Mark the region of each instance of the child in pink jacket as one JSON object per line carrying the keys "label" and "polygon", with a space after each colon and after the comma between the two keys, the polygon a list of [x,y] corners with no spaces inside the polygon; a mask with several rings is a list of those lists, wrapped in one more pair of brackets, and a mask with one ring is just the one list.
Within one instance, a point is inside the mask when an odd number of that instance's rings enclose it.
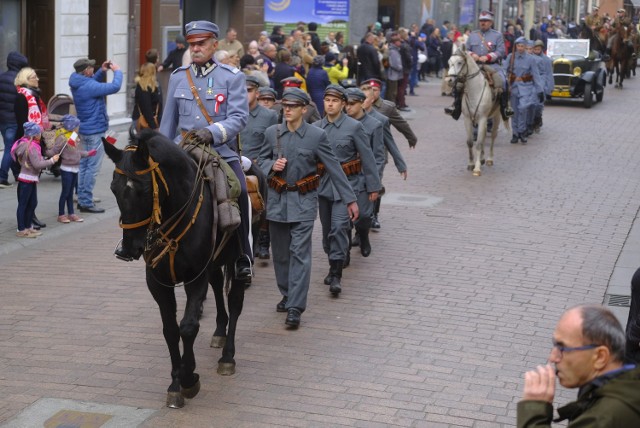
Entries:
{"label": "child in pink jacket", "polygon": [[27,122],[23,124],[24,132],[24,136],[15,142],[11,150],[12,159],[20,164],[21,169],[18,178],[18,202],[17,215],[18,229],[17,236],[24,238],[35,238],[43,233],[32,228],[32,221],[37,203],[37,185],[41,170],[56,163],[60,155],[55,155],[50,159],[46,160],[42,157],[40,143],[42,129],[37,123],[31,122]]}

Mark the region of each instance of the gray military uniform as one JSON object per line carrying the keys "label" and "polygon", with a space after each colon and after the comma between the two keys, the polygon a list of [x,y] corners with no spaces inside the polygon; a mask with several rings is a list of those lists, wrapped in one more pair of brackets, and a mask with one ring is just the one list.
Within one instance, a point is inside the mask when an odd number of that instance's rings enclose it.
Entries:
{"label": "gray military uniform", "polygon": [[[180,132],[206,128],[212,133],[214,142],[213,146],[225,160],[238,160],[236,137],[246,124],[248,113],[248,106],[245,79],[245,75],[232,66],[218,63],[214,60],[212,69],[202,76],[196,76],[196,66],[192,65],[179,68],[174,71],[170,78],[167,93],[167,97],[160,126],[160,132],[177,143],[181,140]],[[210,125],[202,113],[192,92],[186,74],[190,73],[200,98],[214,123]]]}
{"label": "gray military uniform", "polygon": [[[296,191],[285,191],[278,193],[269,187],[268,195],[267,214],[270,230],[274,268],[278,287],[282,295],[288,298],[286,307],[304,311],[306,307],[311,268],[311,244],[313,227],[318,209],[318,189],[302,194]],[[287,161],[286,168],[280,175],[290,185],[303,178],[316,173],[319,160],[325,165],[326,171],[342,201],[349,203],[356,201],[356,197],[349,182],[335,156],[324,131],[303,121],[301,126],[294,132],[290,132],[286,124],[273,125],[267,129],[265,139],[258,161],[259,166],[266,175],[270,174],[274,164],[281,154]],[[280,133],[278,142],[278,128]]]}
{"label": "gray military uniform", "polygon": [[490,29],[485,32],[478,30],[472,32],[467,39],[466,46],[469,51],[474,53],[479,56],[489,56],[491,62],[485,63],[499,72],[505,84],[503,86],[506,90],[506,81],[504,78],[504,73],[501,67],[501,61],[506,55],[504,43],[504,39],[501,33],[494,29]]}
{"label": "gray military uniform", "polygon": [[407,166],[402,154],[396,144],[390,128],[390,121],[388,117],[378,111],[373,107],[367,114],[371,116],[382,123],[383,127],[383,141],[385,148],[385,163],[379,173],[381,180],[383,177],[384,167],[386,166],[387,158],[387,153],[390,154],[399,173],[407,171]]}
{"label": "gray military uniform", "polygon": [[264,142],[265,134],[266,129],[271,126],[277,124],[278,118],[277,113],[258,104],[253,110],[250,110],[246,127],[240,133],[241,154],[253,161],[257,160]]}
{"label": "gray military uniform", "polygon": [[[521,54],[516,52],[513,64],[511,60],[512,53],[508,55],[504,64],[505,71],[509,74],[513,74],[515,79],[511,84],[511,105],[514,111],[514,115],[512,118],[512,130],[514,135],[519,135],[525,133],[527,129],[526,119],[528,107],[537,102],[537,94],[544,92],[544,87],[541,80],[537,63],[533,56],[525,52]],[[528,81],[522,81],[523,78]]]}
{"label": "gray military uniform", "polygon": [[[342,112],[334,122],[329,122],[326,117],[314,124],[326,131],[336,157],[341,164],[359,158],[362,165],[362,172],[348,177],[355,194],[364,193],[380,192],[381,184],[377,169],[377,164],[367,137],[361,123]],[[319,215],[323,231],[323,247],[330,261],[335,260],[344,261],[349,248],[350,221],[346,205],[336,187],[331,176],[325,174],[321,179],[319,191]],[[364,216],[361,212],[360,216]]]}

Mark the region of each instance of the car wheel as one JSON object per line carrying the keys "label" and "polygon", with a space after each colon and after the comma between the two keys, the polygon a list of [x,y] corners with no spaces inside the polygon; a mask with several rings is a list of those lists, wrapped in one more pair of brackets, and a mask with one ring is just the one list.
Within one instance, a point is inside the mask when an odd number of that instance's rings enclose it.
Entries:
{"label": "car wheel", "polygon": [[584,107],[587,108],[591,108],[593,102],[592,83],[586,83],[584,87]]}

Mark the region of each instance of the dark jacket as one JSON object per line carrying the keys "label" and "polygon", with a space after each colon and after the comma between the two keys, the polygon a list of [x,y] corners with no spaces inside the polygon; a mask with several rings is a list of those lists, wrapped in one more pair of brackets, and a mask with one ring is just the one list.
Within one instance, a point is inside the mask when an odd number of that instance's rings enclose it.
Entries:
{"label": "dark jacket", "polygon": [[410,45],[409,41],[403,40],[400,49],[400,53],[402,61],[403,71],[404,74],[409,74],[412,69],[413,60],[412,57],[412,49]]}
{"label": "dark jacket", "polygon": [[178,68],[182,66],[182,62],[183,56],[186,50],[186,47],[182,49],[176,48],[174,50],[170,51],[167,57],[162,64],[163,69],[168,70],[173,70]]}
{"label": "dark jacket", "polygon": [[382,80],[380,60],[379,59],[378,52],[375,47],[368,43],[362,43],[357,50],[357,57],[359,62],[360,62],[357,74],[358,83],[371,78],[374,78]]}
{"label": "dark jacket", "polygon": [[16,120],[14,110],[15,100],[18,94],[14,82],[16,76],[19,70],[27,66],[28,62],[27,58],[18,52],[13,51],[8,54],[7,61],[8,70],[0,75],[0,123],[5,124],[15,124]]}
{"label": "dark jacket", "polygon": [[309,70],[306,79],[306,83],[307,91],[311,98],[315,102],[321,117],[324,115],[324,105],[323,101],[325,88],[330,84],[329,78],[327,72],[321,67],[312,66]]}
{"label": "dark jacket", "polygon": [[290,65],[286,63],[280,62],[275,63],[275,68],[273,76],[274,89],[276,90],[277,94],[277,99],[281,99],[284,88],[280,80],[290,77],[294,76],[294,68]]}
{"label": "dark jacket", "polygon": [[[159,122],[162,115],[162,97],[159,85],[153,92],[148,88],[144,91],[138,83],[135,90],[135,107],[132,116],[132,120],[139,120],[141,112],[146,121],[152,129],[157,129],[159,126]],[[157,121],[153,118],[157,116]]]}
{"label": "dark jacket", "polygon": [[[568,419],[568,428],[594,428],[623,428],[640,426],[640,366],[633,369],[603,375],[580,389],[577,401],[568,404],[558,409],[559,419],[555,420],[557,422]],[[524,400],[518,403],[517,412],[517,428],[534,427],[550,427],[553,415],[553,408],[551,404],[544,401]]]}

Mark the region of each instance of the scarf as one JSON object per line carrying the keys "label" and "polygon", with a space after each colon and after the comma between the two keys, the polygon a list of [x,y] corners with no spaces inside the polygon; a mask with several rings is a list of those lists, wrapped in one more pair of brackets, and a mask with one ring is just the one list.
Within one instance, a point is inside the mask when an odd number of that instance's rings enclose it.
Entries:
{"label": "scarf", "polygon": [[39,124],[44,130],[48,130],[51,127],[46,107],[43,101],[38,97],[37,99],[33,94],[36,90],[20,86],[16,88],[18,92],[26,98],[28,106],[28,121]]}

